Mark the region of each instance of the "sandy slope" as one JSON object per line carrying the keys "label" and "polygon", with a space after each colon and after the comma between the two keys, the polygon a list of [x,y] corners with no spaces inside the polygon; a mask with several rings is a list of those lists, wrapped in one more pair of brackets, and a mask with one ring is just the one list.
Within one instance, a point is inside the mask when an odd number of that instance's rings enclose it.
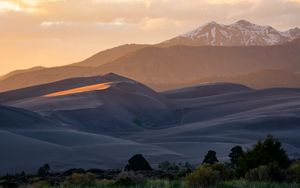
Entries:
{"label": "sandy slope", "polygon": [[[157,93],[137,82],[114,74],[110,74],[103,77],[79,78],[9,92],[0,94],[3,104],[15,107],[0,106],[0,145],[4,152],[0,157],[1,173],[22,170],[33,171],[46,162],[58,170],[77,167],[92,168],[114,168],[123,167],[129,157],[136,153],[143,153],[154,165],[161,161],[167,160],[182,161],[190,161],[196,164],[200,162],[204,154],[210,149],[216,150],[219,158],[225,160],[231,147],[237,144],[248,147],[257,140],[271,133],[281,139],[289,154],[293,157],[300,157],[300,141],[298,136],[300,132],[300,89],[279,88],[260,90],[254,90],[241,85],[225,83],[200,85],[161,93]],[[99,90],[95,85],[110,83],[109,87]],[[64,95],[50,95],[58,92]]]}
{"label": "sandy slope", "polygon": [[37,114],[20,109],[2,106],[0,108],[0,145],[2,152],[0,158],[1,174],[19,172],[23,170],[34,173],[37,168],[45,163],[49,163],[55,170],[62,170],[70,168],[78,167],[95,168],[93,167],[104,168],[118,168],[124,166],[127,159],[136,153],[140,152],[146,154],[150,160],[154,161],[156,157],[167,159],[171,156],[177,158],[181,155],[161,147],[146,144],[142,144],[131,141],[98,134],[82,132],[66,128],[62,125],[52,122]]}

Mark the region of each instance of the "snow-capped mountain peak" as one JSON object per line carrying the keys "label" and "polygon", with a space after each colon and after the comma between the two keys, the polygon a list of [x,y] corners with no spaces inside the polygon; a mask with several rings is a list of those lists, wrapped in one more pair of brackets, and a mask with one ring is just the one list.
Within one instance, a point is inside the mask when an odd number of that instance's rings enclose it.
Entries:
{"label": "snow-capped mountain peak", "polygon": [[203,25],[187,33],[178,36],[160,44],[168,46],[173,45],[194,45],[201,46],[205,45],[218,46],[262,46],[275,45],[290,41],[300,37],[300,29],[296,28],[283,32],[277,30],[270,26],[263,26],[252,23],[246,20],[241,20],[229,25],[224,25],[213,21]]}

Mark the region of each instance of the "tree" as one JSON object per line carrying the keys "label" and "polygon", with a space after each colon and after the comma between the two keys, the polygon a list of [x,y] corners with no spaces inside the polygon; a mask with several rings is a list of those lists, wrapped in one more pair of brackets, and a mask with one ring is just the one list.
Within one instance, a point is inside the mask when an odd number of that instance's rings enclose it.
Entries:
{"label": "tree", "polygon": [[287,155],[285,150],[282,147],[280,142],[271,135],[268,135],[263,141],[259,141],[254,145],[253,149],[249,150],[241,157],[240,158],[238,162],[238,170],[241,176],[242,175],[243,175],[250,170],[258,167],[262,165],[272,165],[276,164],[279,168],[281,168],[285,169],[289,167],[290,163],[290,161]]}
{"label": "tree", "polygon": [[241,146],[236,146],[232,148],[230,153],[229,156],[231,163],[231,167],[233,168],[237,168],[238,166],[238,161],[240,157],[244,154],[244,152]]}
{"label": "tree", "polygon": [[48,175],[50,170],[50,166],[47,164],[43,165],[45,166],[40,167],[37,174],[39,175],[37,176],[43,177]]}
{"label": "tree", "polygon": [[172,170],[173,167],[171,163],[167,161],[165,161],[160,163],[159,163],[158,167],[160,170],[167,171]]}
{"label": "tree", "polygon": [[138,170],[144,171],[153,170],[152,168],[146,159],[140,154],[137,154],[135,155],[131,158],[128,160],[128,163],[125,168],[126,171],[140,171]]}
{"label": "tree", "polygon": [[216,156],[216,152],[211,150],[209,150],[207,154],[206,154],[202,163],[203,164],[213,164],[218,162],[218,160]]}

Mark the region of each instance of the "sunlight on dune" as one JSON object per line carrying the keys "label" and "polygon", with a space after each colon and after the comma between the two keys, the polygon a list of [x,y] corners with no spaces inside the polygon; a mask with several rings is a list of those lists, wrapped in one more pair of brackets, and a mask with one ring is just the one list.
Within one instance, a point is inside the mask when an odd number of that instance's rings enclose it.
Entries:
{"label": "sunlight on dune", "polygon": [[53,93],[51,93],[44,96],[49,97],[53,97],[66,95],[79,93],[91,91],[100,90],[104,90],[109,88],[112,84],[112,82],[108,82],[106,83],[96,84],[82,87],[66,90]]}

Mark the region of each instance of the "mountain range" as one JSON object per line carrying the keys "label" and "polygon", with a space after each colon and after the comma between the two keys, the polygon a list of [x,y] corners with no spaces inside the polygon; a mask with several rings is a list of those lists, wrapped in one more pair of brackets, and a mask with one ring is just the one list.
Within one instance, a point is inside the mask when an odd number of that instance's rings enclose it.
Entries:
{"label": "mountain range", "polygon": [[263,46],[276,45],[291,41],[300,37],[300,28],[293,28],[286,31],[279,31],[270,26],[263,26],[252,23],[246,20],[241,20],[229,25],[219,24],[213,21],[197,28],[196,29],[161,43],[162,46],[186,45],[201,46],[259,46]]}
{"label": "mountain range", "polygon": [[[80,62],[58,67],[36,67],[28,70],[14,71],[6,75],[0,76],[0,91],[6,91],[31,86],[53,82],[69,78],[103,75],[112,72],[122,75],[141,82],[157,90],[165,90],[207,82],[213,82],[226,81],[244,84],[256,88],[285,87],[299,87],[300,71],[300,29],[296,28],[285,31],[278,31],[269,26],[260,26],[249,22],[245,20],[241,20],[237,22],[229,25],[219,24],[215,22],[208,23],[194,30],[158,44],[153,45],[129,44],[120,46],[100,52]],[[255,75],[263,75],[267,73],[265,77]],[[284,81],[280,80],[284,77]]]}

